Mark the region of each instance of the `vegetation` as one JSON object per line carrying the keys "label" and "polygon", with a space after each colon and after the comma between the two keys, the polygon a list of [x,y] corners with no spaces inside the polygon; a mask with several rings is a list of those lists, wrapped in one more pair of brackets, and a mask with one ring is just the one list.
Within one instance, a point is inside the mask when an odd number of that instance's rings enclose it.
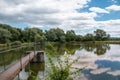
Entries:
{"label": "vegetation", "polygon": [[12,43],[11,42],[11,46],[21,46],[22,43],[20,41],[16,41]]}
{"label": "vegetation", "polygon": [[72,65],[77,61],[77,59],[71,62],[68,61],[69,57],[65,56],[65,58],[63,61],[62,59],[58,57],[57,60],[56,64],[52,59],[53,58],[48,57],[49,63],[50,63],[48,68],[47,75],[45,80],[74,80],[74,77],[77,77],[75,74],[82,69],[77,69],[73,71],[69,70],[72,69]]}
{"label": "vegetation", "polygon": [[48,41],[55,41],[53,42],[57,41],[64,42],[65,40],[65,34],[63,30],[58,28],[56,29],[51,29],[45,32],[45,35]]}
{"label": "vegetation", "polygon": [[7,44],[12,42],[19,41],[23,43],[24,42],[34,42],[36,40],[38,42],[44,41],[48,40],[46,41],[57,42],[63,42],[78,41],[99,41],[114,40],[118,40],[118,37],[117,39],[115,38],[110,38],[110,35],[105,32],[104,30],[98,29],[91,34],[89,33],[84,36],[80,35],[76,35],[74,31],[72,30],[67,31],[66,33],[61,29],[58,28],[47,30],[44,32],[40,29],[38,28],[25,28],[24,30],[17,28],[9,26],[11,25],[4,24],[0,24],[0,44],[3,44],[7,43]]}
{"label": "vegetation", "polygon": [[98,30],[94,31],[95,35],[95,40],[99,41],[104,40],[109,40],[110,36],[109,34],[106,34],[106,32],[100,29],[96,29]]}
{"label": "vegetation", "polygon": [[[74,80],[74,78],[77,78],[76,74],[78,74],[76,73],[82,69],[78,69],[72,68],[72,65],[77,62],[78,58],[74,59],[76,60],[70,61],[70,55],[66,54],[62,57],[58,56],[57,56],[56,60],[53,60],[53,57],[52,59],[49,52],[47,52],[47,55],[49,64],[47,66],[47,74],[45,78],[45,80]],[[57,50],[49,43],[50,48],[55,51],[52,52],[55,54],[57,54]]]}

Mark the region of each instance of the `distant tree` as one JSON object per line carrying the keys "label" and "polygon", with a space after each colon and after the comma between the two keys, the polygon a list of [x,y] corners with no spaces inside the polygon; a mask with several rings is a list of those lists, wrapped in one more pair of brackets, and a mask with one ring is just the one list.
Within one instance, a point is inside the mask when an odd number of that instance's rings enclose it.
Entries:
{"label": "distant tree", "polygon": [[60,42],[66,42],[66,38],[64,34],[63,36],[60,36]]}
{"label": "distant tree", "polygon": [[0,28],[4,29],[10,32],[11,34],[11,35],[10,41],[14,42],[12,41],[18,41],[20,36],[20,33],[18,28],[15,28],[9,25],[5,24],[0,24]]}
{"label": "distant tree", "polygon": [[51,29],[47,31],[45,31],[45,35],[48,41],[56,41],[57,39],[56,32],[55,34],[55,29]]}
{"label": "distant tree", "polygon": [[105,33],[107,32],[103,31],[105,30],[98,29],[95,31],[94,30],[95,38],[95,39],[99,41],[102,40],[108,40],[110,37],[110,35]]}
{"label": "distant tree", "polygon": [[8,30],[0,28],[0,43],[5,43],[10,42],[11,36],[11,34]]}
{"label": "distant tree", "polygon": [[75,33],[73,30],[70,30],[66,32],[66,41],[75,41],[76,34]]}
{"label": "distant tree", "polygon": [[23,32],[23,37],[24,41],[28,42],[29,41],[30,42],[34,42],[36,38],[38,42],[39,41],[42,39],[43,34],[42,30],[41,30],[37,28],[26,28]]}
{"label": "distant tree", "polygon": [[84,41],[94,41],[94,37],[93,34],[88,33],[88,35],[87,33],[84,37]]}
{"label": "distant tree", "polygon": [[83,40],[83,36],[81,35],[76,35],[75,41],[82,41]]}
{"label": "distant tree", "polygon": [[24,34],[23,35],[24,31],[21,29],[17,28],[17,30],[18,30],[20,34],[18,38],[18,41],[24,42],[23,38]]}
{"label": "distant tree", "polygon": [[57,41],[64,42],[65,38],[65,34],[63,30],[59,28],[55,29],[55,32],[57,37]]}
{"label": "distant tree", "polygon": [[20,36],[20,33],[17,28],[12,28],[8,31],[10,31],[12,35],[12,37],[11,41],[18,41]]}
{"label": "distant tree", "polygon": [[56,29],[51,29],[47,31],[46,31],[45,35],[48,41],[57,41],[64,42],[65,40],[65,34],[63,30],[58,28]]}
{"label": "distant tree", "polygon": [[[78,35],[77,36],[73,30],[70,30],[65,33],[67,34],[65,34],[63,30],[59,28],[56,28],[48,30],[47,29],[44,33],[41,29],[37,28],[25,28],[24,30],[17,28],[11,26],[6,24],[0,24],[0,43],[12,42],[16,41],[25,42],[35,42],[33,41],[37,40],[37,42],[43,41],[48,40],[46,41],[51,41],[56,42],[56,41],[60,42],[71,41],[90,41],[99,40],[97,41],[104,40],[108,40],[110,39],[110,35],[105,32],[104,30],[98,29],[95,31],[94,30],[94,34],[91,34],[89,33],[84,36]],[[119,38],[111,38],[111,40],[119,40]]]}

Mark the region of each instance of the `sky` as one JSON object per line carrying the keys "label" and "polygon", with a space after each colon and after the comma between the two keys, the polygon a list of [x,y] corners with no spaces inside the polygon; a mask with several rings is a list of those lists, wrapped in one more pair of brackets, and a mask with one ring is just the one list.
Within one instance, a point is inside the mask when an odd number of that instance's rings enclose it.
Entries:
{"label": "sky", "polygon": [[43,30],[48,30],[51,28],[60,28],[64,30],[65,32],[69,30],[73,30],[77,33],[76,34],[84,35],[88,33],[92,33],[97,29],[102,29],[104,30],[113,37],[120,37],[120,0],[0,0],[0,23],[6,24],[23,29],[26,27],[37,27]]}

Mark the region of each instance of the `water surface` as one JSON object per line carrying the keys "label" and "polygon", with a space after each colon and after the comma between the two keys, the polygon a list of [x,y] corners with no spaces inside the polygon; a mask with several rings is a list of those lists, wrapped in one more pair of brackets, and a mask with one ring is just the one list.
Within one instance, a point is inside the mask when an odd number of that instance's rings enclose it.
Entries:
{"label": "water surface", "polygon": [[[57,55],[61,55],[60,56],[64,55],[64,53],[66,53],[70,54],[75,58],[79,56],[79,62],[78,62],[73,66],[80,68],[85,66],[85,69],[79,72],[80,76],[79,80],[120,80],[120,44],[106,44],[100,43],[102,44],[94,43],[66,43],[68,44],[60,43],[52,43],[50,44],[54,47],[54,50],[51,48],[50,47],[50,46],[46,44],[46,46],[42,46],[38,45],[37,48],[37,50],[43,50],[47,53],[51,53],[49,54],[54,57]],[[0,53],[0,72],[4,71],[6,69],[13,64],[19,60],[20,60],[20,58],[25,56],[25,52],[30,50],[34,50],[33,46],[31,47],[26,47],[15,50],[9,51],[10,52]],[[30,63],[19,73],[20,74],[16,76],[15,80],[19,79],[18,78],[26,80],[34,80],[35,78],[39,79],[43,77],[44,75],[45,67],[46,63]],[[57,52],[58,53],[54,53],[54,52],[55,49]]]}

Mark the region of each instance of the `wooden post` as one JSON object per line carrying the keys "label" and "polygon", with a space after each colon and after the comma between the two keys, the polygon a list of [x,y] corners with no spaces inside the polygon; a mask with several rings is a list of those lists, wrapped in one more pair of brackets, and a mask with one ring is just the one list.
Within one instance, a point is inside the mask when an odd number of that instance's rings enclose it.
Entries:
{"label": "wooden post", "polygon": [[44,52],[42,51],[37,51],[37,55],[31,60],[32,63],[36,62],[34,63],[39,63],[44,62]]}

